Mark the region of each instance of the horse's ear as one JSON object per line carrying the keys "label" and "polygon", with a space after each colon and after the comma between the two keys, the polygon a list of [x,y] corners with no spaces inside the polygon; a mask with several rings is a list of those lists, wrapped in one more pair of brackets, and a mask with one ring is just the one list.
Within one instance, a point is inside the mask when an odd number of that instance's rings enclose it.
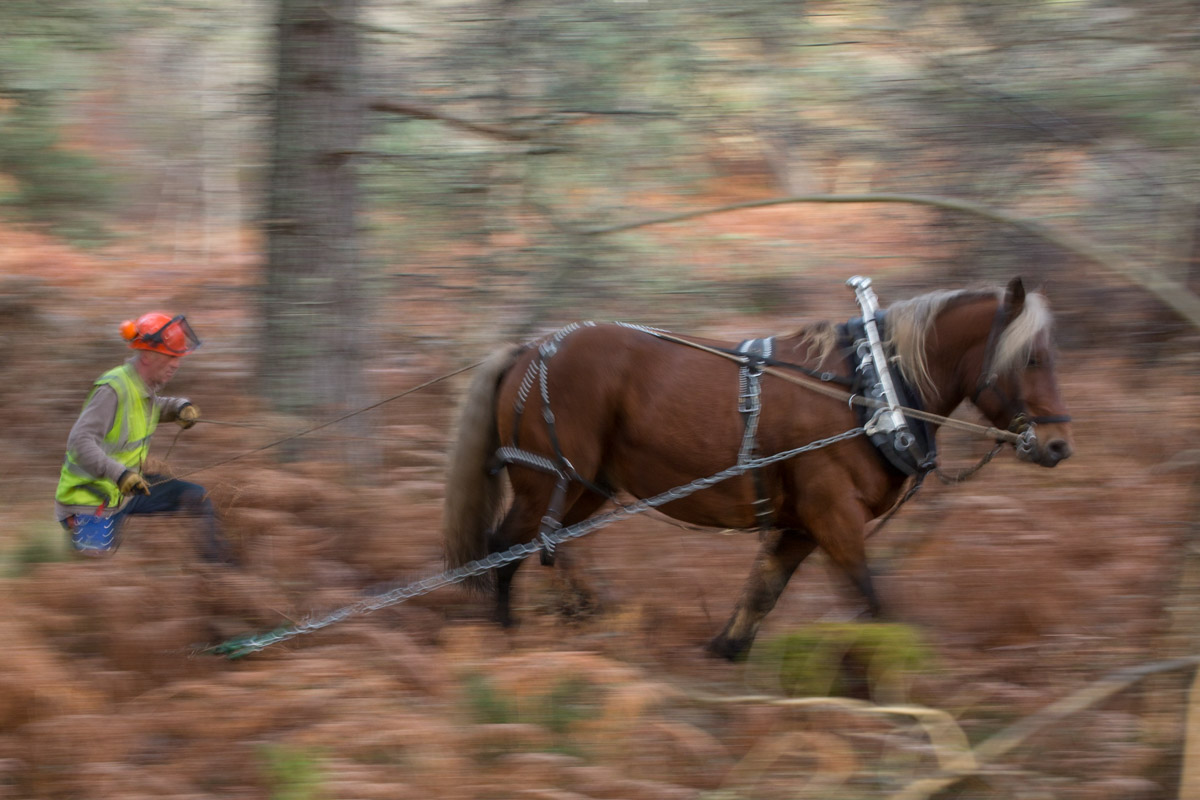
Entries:
{"label": "horse's ear", "polygon": [[1026,292],[1021,278],[1018,276],[1012,279],[1006,287],[1005,300],[1006,314],[1008,321],[1015,319],[1022,312],[1025,300]]}

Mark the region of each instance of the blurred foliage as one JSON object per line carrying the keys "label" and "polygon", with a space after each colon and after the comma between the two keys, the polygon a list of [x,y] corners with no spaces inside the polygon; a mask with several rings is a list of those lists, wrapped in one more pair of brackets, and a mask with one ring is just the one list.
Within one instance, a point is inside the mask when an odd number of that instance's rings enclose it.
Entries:
{"label": "blurred foliage", "polygon": [[27,574],[34,565],[68,561],[72,557],[67,544],[67,535],[57,523],[32,524],[17,537],[18,544],[10,551],[2,555],[2,561],[7,565],[3,572],[9,577],[21,577]]}
{"label": "blurred foliage", "polygon": [[[405,95],[430,97],[429,106],[455,116],[510,126],[530,137],[523,143],[498,142],[432,121],[380,120],[375,129],[371,186],[406,187],[391,195],[376,194],[375,213],[387,210],[389,238],[377,241],[385,258],[404,261],[411,240],[438,236],[459,221],[481,247],[490,243],[486,264],[497,272],[526,277],[555,303],[588,306],[602,289],[593,278],[606,273],[628,294],[681,288],[654,284],[656,274],[677,272],[689,281],[686,251],[673,252],[650,231],[635,231],[583,245],[572,229],[654,216],[665,209],[714,204],[703,195],[710,182],[750,174],[779,194],[873,190],[949,195],[1041,217],[1053,197],[1056,223],[1073,225],[1100,244],[1139,257],[1181,256],[1191,238],[1195,177],[1194,58],[1181,58],[1192,40],[1180,33],[1196,11],[1184,2],[1161,2],[1142,12],[1097,2],[1004,4],[992,11],[967,2],[884,5],[849,2],[806,4],[765,3],[750,10],[717,1],[686,5],[603,3],[578,7],[539,2],[500,5],[483,21],[477,4],[452,5],[442,17],[407,15],[405,24],[437,35],[438,47],[397,49],[395,36],[378,38],[371,61],[377,78],[396,77]],[[937,212],[925,234],[947,254],[940,267],[952,281],[1001,280],[1016,272],[1061,281],[1069,255],[1030,236],[957,214]],[[746,248],[763,273],[797,269],[793,260],[756,242]],[[857,163],[870,184],[842,184],[839,177]],[[507,251],[488,236],[516,232],[521,245]],[[413,147],[395,132],[418,128],[425,145]],[[532,321],[547,313],[538,300],[521,299]],[[397,207],[404,207],[405,222],[392,225]]]}
{"label": "blurred foliage", "polygon": [[65,109],[78,93],[94,88],[94,72],[102,51],[112,46],[123,16],[116,3],[98,7],[93,3],[73,0],[52,4],[14,0],[0,5],[0,25],[4,46],[0,48],[0,175],[8,179],[0,183],[0,205],[20,218],[47,225],[56,233],[78,241],[94,241],[101,235],[106,212],[110,209],[116,186],[96,158],[78,148],[64,146],[62,130],[69,120]]}
{"label": "blurred foliage", "polygon": [[[552,742],[551,751],[576,755],[576,747],[571,740],[571,728],[575,723],[599,718],[602,712],[601,701],[598,697],[599,688],[584,678],[557,681],[546,690],[535,694],[505,695],[486,674],[472,673],[463,678],[467,708],[473,723],[491,725],[522,723],[543,727],[550,733]],[[485,760],[524,749],[519,742],[510,746],[485,748],[480,754]]]}
{"label": "blurred foliage", "polygon": [[319,754],[307,748],[299,748],[285,744],[272,744],[261,747],[261,755],[268,778],[271,800],[320,800],[329,796],[324,789],[324,775]]}
{"label": "blurred foliage", "polygon": [[[0,13],[0,211],[86,245],[105,241],[112,225],[136,219],[195,216],[182,207],[221,198],[221,205],[207,214],[228,218],[226,208],[241,209],[225,173],[240,174],[248,185],[258,177],[256,168],[242,161],[243,152],[260,147],[256,141],[262,117],[249,82],[265,71],[263,43],[269,34],[262,15],[266,1],[217,0],[201,5],[173,0],[64,0],[50,4],[33,0],[5,0]],[[218,175],[214,171],[218,159],[229,159]],[[196,192],[199,182],[206,182],[205,192]]]}
{"label": "blurred foliage", "polygon": [[114,183],[93,157],[83,152],[63,147],[49,110],[41,106],[21,104],[8,113],[0,112],[0,172],[12,180],[10,192],[0,191],[0,207],[7,207],[26,219],[46,225],[57,234],[78,242],[93,242],[103,238],[105,214],[114,199]]}
{"label": "blurred foliage", "polygon": [[907,701],[907,684],[912,676],[933,666],[932,654],[915,627],[900,624],[866,623],[817,623],[763,642],[751,654],[752,668],[758,679],[767,681],[788,696],[861,696],[883,703]]}
{"label": "blurred foliage", "polygon": [[517,721],[517,713],[513,701],[499,694],[486,676],[480,673],[471,673],[464,680],[468,709],[473,720],[481,724],[504,724]]}
{"label": "blurred foliage", "polygon": [[[1105,249],[1187,280],[1191,273],[1197,200],[1197,8],[1184,0],[1163,0],[1127,7],[1100,0],[983,4],[962,0],[885,4],[846,0],[744,4],[710,0],[692,4],[453,0],[432,6],[364,0],[362,10],[364,102],[379,98],[422,107],[429,118],[366,110],[367,134],[353,160],[364,187],[365,285],[379,303],[406,290],[407,281],[385,279],[439,264],[465,264],[492,279],[482,305],[524,330],[622,307],[617,295],[647,299],[645,309],[670,308],[653,300],[694,286],[697,256],[711,252],[762,277],[804,270],[799,257],[855,261],[854,242],[830,242],[827,253],[808,254],[759,234],[731,244],[694,222],[683,245],[662,226],[607,236],[584,236],[579,229],[647,218],[672,210],[718,205],[749,189],[752,196],[872,191],[955,196],[1069,228]],[[12,32],[0,54],[0,193],[29,218],[80,225],[115,219],[176,228],[254,220],[269,147],[271,1],[216,0],[203,4],[122,0],[47,4],[21,0],[0,5],[0,30]],[[947,282],[1006,279],[1015,271],[1086,294],[1091,288],[1069,254],[1032,236],[952,212],[928,212],[929,224],[913,224],[911,241],[936,246],[935,267]],[[103,143],[86,151],[119,180],[120,204],[111,203],[113,184],[61,146],[75,124],[104,117]],[[509,138],[453,124],[455,118],[510,132]]]}

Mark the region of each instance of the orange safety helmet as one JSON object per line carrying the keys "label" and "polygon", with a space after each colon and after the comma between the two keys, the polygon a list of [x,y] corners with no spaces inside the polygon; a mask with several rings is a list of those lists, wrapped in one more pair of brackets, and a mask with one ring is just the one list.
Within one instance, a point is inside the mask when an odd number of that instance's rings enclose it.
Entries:
{"label": "orange safety helmet", "polygon": [[123,338],[129,342],[131,348],[156,352],[175,357],[180,357],[194,351],[201,343],[192,330],[184,315],[172,316],[162,312],[149,312],[135,320],[125,320],[120,327],[120,332]]}

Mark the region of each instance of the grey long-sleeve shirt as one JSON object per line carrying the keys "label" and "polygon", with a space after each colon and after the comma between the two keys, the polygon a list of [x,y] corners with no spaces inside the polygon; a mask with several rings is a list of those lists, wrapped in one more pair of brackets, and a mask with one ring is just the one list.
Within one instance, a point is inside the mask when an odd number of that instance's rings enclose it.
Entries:
{"label": "grey long-sleeve shirt", "polygon": [[[127,468],[105,453],[102,442],[104,437],[114,423],[118,402],[116,391],[110,386],[104,385],[96,388],[74,424],[68,437],[67,448],[73,454],[77,464],[91,474],[116,481]],[[160,422],[171,422],[175,420],[180,409],[189,402],[186,398],[160,397],[147,387],[145,396],[160,409]],[[96,508],[88,506],[67,506],[55,501],[55,512],[59,520],[76,513],[94,513]],[[106,509],[106,513],[116,512],[119,508]]]}

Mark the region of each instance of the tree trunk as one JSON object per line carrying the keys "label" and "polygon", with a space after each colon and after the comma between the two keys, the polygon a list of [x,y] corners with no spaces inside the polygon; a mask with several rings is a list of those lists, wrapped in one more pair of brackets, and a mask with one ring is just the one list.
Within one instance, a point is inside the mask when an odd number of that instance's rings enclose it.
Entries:
{"label": "tree trunk", "polygon": [[360,82],[360,55],[356,22],[359,0],[278,0],[277,65],[272,151],[265,226],[267,261],[262,298],[263,336],[259,353],[261,390],[279,410],[324,420],[364,403],[363,367],[366,354],[364,279],[356,223],[359,189],[351,160],[359,145],[364,119]]}

